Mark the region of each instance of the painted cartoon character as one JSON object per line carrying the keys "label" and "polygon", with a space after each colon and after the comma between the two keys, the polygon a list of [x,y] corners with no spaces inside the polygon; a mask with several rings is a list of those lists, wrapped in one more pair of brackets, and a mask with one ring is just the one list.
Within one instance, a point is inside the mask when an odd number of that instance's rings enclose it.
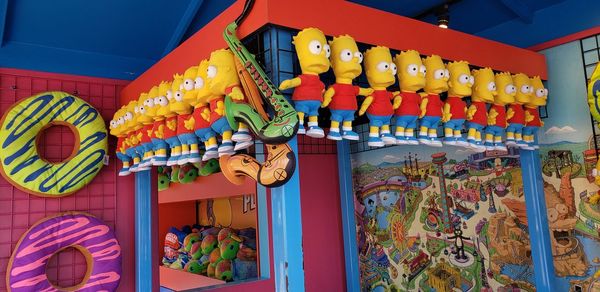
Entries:
{"label": "painted cartoon character", "polygon": [[396,139],[391,135],[390,128],[390,120],[394,110],[391,100],[394,100],[394,94],[386,89],[390,86],[395,83],[396,65],[392,62],[392,58],[388,47],[378,46],[371,48],[365,52],[365,69],[368,82],[373,91],[371,95],[367,96],[360,108],[359,115],[368,114],[370,130],[368,144],[370,147],[382,147],[385,145],[392,145],[396,143]]}
{"label": "painted cartoon character", "polygon": [[177,116],[175,112],[173,112],[170,105],[175,101],[175,94],[179,89],[180,85],[182,82],[183,76],[179,74],[175,74],[171,83],[171,87],[166,94],[166,103],[163,99],[157,110],[157,115],[164,117],[164,121],[163,140],[169,145],[170,151],[170,155],[166,163],[167,166],[171,166],[178,165],[178,162],[181,157],[182,151],[181,143],[177,136]]}
{"label": "painted cartoon character", "polygon": [[448,90],[448,85],[449,73],[440,56],[432,55],[421,60],[425,66],[425,80],[424,93],[420,106],[420,118],[419,143],[440,148],[442,144],[438,137],[437,128],[441,120],[444,105],[440,98],[440,94]]}
{"label": "painted cartoon character", "polygon": [[130,167],[131,157],[125,153],[128,146],[124,116],[126,112],[126,107],[122,107],[116,111],[109,125],[110,130],[110,134],[117,137],[116,155],[118,159],[122,162],[122,167],[119,171],[119,176],[126,176],[131,173],[129,169]]}
{"label": "painted cartoon character", "polygon": [[544,86],[539,76],[536,76],[530,79],[533,92],[529,101],[524,104],[525,114],[525,126],[523,129],[523,139],[527,146],[522,149],[530,150],[539,149],[539,145],[537,139],[537,133],[540,127],[544,125],[543,121],[541,121],[538,108],[546,105],[547,101],[548,90]]}
{"label": "painted cartoon character", "polygon": [[497,89],[497,94],[494,98],[494,103],[490,108],[488,114],[488,125],[485,130],[486,134],[485,139],[485,145],[487,150],[496,150],[507,151],[506,145],[502,141],[505,129],[507,126],[507,122],[506,105],[511,104],[515,101],[516,88],[513,83],[510,73],[506,72],[495,74],[495,81]]}
{"label": "painted cartoon character", "polygon": [[126,107],[126,111],[123,117],[124,119],[124,127],[127,138],[126,139],[128,147],[124,150],[128,156],[132,158],[132,164],[130,168],[130,172],[137,172],[138,170],[141,155],[136,152],[136,148],[138,145],[141,138],[139,135],[139,130],[142,126],[137,121],[139,114],[137,100],[135,101],[130,101]]}
{"label": "painted cartoon character", "polygon": [[527,145],[522,138],[522,131],[525,124],[525,113],[523,105],[529,101],[532,95],[533,91],[529,77],[522,73],[517,74],[512,76],[514,87],[515,85],[517,91],[515,97],[515,102],[509,105],[507,113],[507,120],[509,124],[506,130],[506,145],[511,146],[526,147]]}
{"label": "painted cartoon character", "polygon": [[[177,115],[177,137],[181,143],[182,151],[181,157],[178,161],[178,165],[182,165],[186,163],[197,163],[201,161],[201,157],[199,153],[198,139],[194,132],[194,122],[192,114],[193,106],[186,100],[189,100],[195,96],[197,92],[194,91],[195,83],[195,79],[197,75],[198,68],[197,66],[193,66],[185,70],[183,77],[183,81],[178,89],[174,93],[174,99],[170,104],[171,111],[175,112]],[[190,95],[192,96],[185,100],[185,95]]]}
{"label": "painted cartoon character", "polygon": [[[340,35],[329,42],[332,53],[330,57],[331,64],[336,78],[336,82],[328,88],[323,97],[323,102],[322,107],[329,107],[331,114],[331,127],[327,138],[333,140],[340,140],[344,139],[357,141],[359,137],[357,133],[353,131],[352,124],[356,110],[358,109],[356,97],[359,95],[363,96],[367,96],[372,93],[372,89],[362,88],[358,86],[352,85],[352,80],[359,76],[362,71],[361,65],[363,58],[363,54],[359,51],[356,43],[352,37],[347,35]],[[342,122],[342,133],[341,136],[339,126]]]}
{"label": "painted cartoon character", "polygon": [[482,136],[484,129],[488,122],[487,109],[487,104],[494,102],[494,97],[497,93],[494,73],[491,68],[483,68],[476,70],[472,70],[472,74],[474,77],[474,81],[471,99],[471,104],[467,111],[467,127],[468,129],[467,140],[471,148],[472,148],[477,152],[484,152],[487,148],[483,145]]}
{"label": "painted cartoon character", "polygon": [[417,125],[417,120],[421,112],[420,105],[422,101],[421,95],[416,92],[420,90],[425,86],[426,80],[426,68],[422,63],[421,57],[417,51],[409,50],[396,55],[394,61],[398,69],[397,73],[400,89],[400,94],[395,97],[394,103],[398,105],[394,114],[396,121],[395,136],[398,144],[418,145],[418,141],[414,135]]}
{"label": "painted cartoon character", "polygon": [[453,240],[454,238],[454,251],[451,253],[455,254],[455,259],[457,260],[461,260],[463,261],[467,259],[464,248],[465,246],[464,240],[470,240],[470,238],[466,237],[463,236],[463,232],[460,226],[456,227],[456,225],[453,231],[454,235],[447,238]]}
{"label": "painted cartoon character", "polygon": [[461,131],[466,118],[467,107],[464,98],[471,95],[474,82],[474,77],[470,74],[469,65],[466,61],[448,62],[449,77],[448,88],[448,97],[444,104],[442,120],[444,123],[444,144],[466,147],[470,146],[462,136]]}
{"label": "painted cartoon character", "polygon": [[208,86],[206,81],[207,77],[208,60],[205,59],[200,62],[194,82],[194,90],[186,91],[184,98],[185,101],[194,107],[192,115],[193,117],[193,127],[195,135],[205,144],[205,151],[201,161],[207,161],[214,158],[219,158],[216,134],[212,129],[210,125],[210,119],[211,113],[210,111],[209,100],[213,95]]}
{"label": "painted cartoon character", "polygon": [[[238,131],[234,138],[232,129],[224,115],[225,106],[224,103],[224,96],[228,95],[235,101],[244,101],[245,99],[236,70],[234,56],[229,50],[220,49],[211,53],[207,70],[207,82],[213,95],[209,101],[211,113],[211,126],[214,131],[222,136],[223,140],[218,149],[219,156],[226,155],[233,155],[235,150],[241,150],[250,147],[253,143],[247,125],[240,123]],[[234,139],[237,143],[235,149],[233,145]]]}
{"label": "painted cartoon character", "polygon": [[[300,121],[299,125],[298,134],[305,134],[311,137],[318,138],[324,138],[324,132],[318,125],[318,111],[323,101],[323,93],[326,88],[319,78],[319,74],[323,73],[328,71],[330,66],[329,58],[330,54],[330,48],[322,31],[315,28],[306,28],[299,32],[293,39],[302,73],[302,74],[292,79],[285,80],[280,84],[279,89],[284,90],[294,88],[292,99]],[[304,127],[304,116],[308,114],[308,131]]]}
{"label": "painted cartoon character", "polygon": [[156,114],[157,108],[154,104],[154,100],[158,95],[158,86],[153,86],[147,95],[141,95],[138,101],[138,109],[140,113],[137,121],[142,124],[142,128],[140,129],[141,137],[140,145],[138,146],[143,152],[143,158],[140,164],[143,167],[148,167],[152,165],[152,160],[154,157],[154,146],[151,139],[154,120],[152,119]]}
{"label": "painted cartoon character", "polygon": [[167,96],[171,89],[172,83],[163,81],[158,85],[158,96],[154,100],[154,107],[157,109],[153,117],[154,122],[153,123],[151,139],[153,145],[154,153],[154,158],[152,161],[152,165],[159,166],[163,166],[167,164],[167,154],[168,144],[164,141],[165,123],[165,115],[158,114],[160,108],[168,105],[168,100]]}

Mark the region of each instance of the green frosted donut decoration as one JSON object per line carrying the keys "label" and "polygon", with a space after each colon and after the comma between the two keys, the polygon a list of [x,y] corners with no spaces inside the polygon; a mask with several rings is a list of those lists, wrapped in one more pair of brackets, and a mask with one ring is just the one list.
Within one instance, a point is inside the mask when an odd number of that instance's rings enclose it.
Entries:
{"label": "green frosted donut decoration", "polygon": [[[58,197],[68,195],[80,189],[89,183],[102,168],[104,159],[107,152],[107,131],[103,120],[99,112],[86,102],[65,92],[46,92],[25,99],[12,106],[2,117],[0,132],[0,173],[14,186],[25,192],[41,196],[52,197]],[[57,163],[51,163],[42,158],[37,151],[38,134],[43,130],[51,125],[62,125],[67,126],[73,131],[75,138],[74,149],[71,155],[64,161]]]}

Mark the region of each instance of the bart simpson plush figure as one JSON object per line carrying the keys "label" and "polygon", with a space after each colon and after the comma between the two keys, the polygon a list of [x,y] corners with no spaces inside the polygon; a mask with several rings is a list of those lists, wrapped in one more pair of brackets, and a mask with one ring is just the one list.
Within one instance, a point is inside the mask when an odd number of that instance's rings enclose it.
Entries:
{"label": "bart simpson plush figure", "polygon": [[[359,76],[362,71],[361,63],[363,59],[363,54],[359,51],[356,43],[352,37],[347,35],[340,35],[329,42],[332,52],[330,58],[331,66],[336,77],[336,83],[330,86],[325,93],[323,99],[322,107],[329,107],[331,114],[331,127],[327,138],[333,140],[359,140],[359,135],[351,129],[355,113],[358,108],[356,99],[357,95],[366,96],[371,94],[373,90],[352,85],[352,80]],[[342,122],[342,136],[339,127]]]}
{"label": "bart simpson plush figure", "polygon": [[[218,149],[219,156],[234,154],[234,150],[240,150],[250,147],[253,143],[247,125],[240,123],[235,137],[232,136],[232,129],[224,115],[224,96],[228,95],[235,101],[241,102],[246,100],[240,84],[239,78],[236,71],[234,55],[228,50],[223,50],[212,51],[207,69],[207,80],[209,87],[213,94],[209,102],[211,111],[211,126],[214,131],[220,134],[224,138]],[[232,140],[238,143],[234,149]]]}
{"label": "bart simpson plush figure", "polygon": [[148,167],[152,165],[152,159],[154,158],[154,154],[153,150],[154,146],[151,139],[154,119],[153,118],[156,114],[157,107],[153,104],[156,97],[158,97],[158,86],[152,87],[147,96],[141,96],[138,101],[138,105],[140,114],[137,120],[142,124],[142,128],[140,129],[141,137],[141,145],[138,147],[142,147],[144,153],[142,161],[140,164],[143,167]]}
{"label": "bart simpson plush figure", "polygon": [[506,145],[511,146],[526,147],[527,145],[522,138],[522,131],[525,124],[525,112],[522,106],[529,101],[532,95],[533,91],[529,77],[522,73],[517,74],[512,76],[513,82],[516,88],[515,102],[509,106],[507,113],[507,118],[509,125],[506,131]]}
{"label": "bart simpson plush figure", "polygon": [[[365,70],[369,84],[374,92],[366,98],[359,111],[359,115],[363,115],[366,112],[369,119],[370,131],[369,136],[368,145],[372,147],[382,147],[385,145],[391,145],[396,143],[396,139],[391,135],[390,128],[390,120],[394,110],[391,100],[396,96],[391,92],[387,91],[387,87],[395,83],[396,66],[392,61],[391,53],[387,47],[379,46],[371,48],[365,52]],[[381,136],[379,132],[381,128]]]}
{"label": "bart simpson plush figure", "polygon": [[462,137],[461,130],[466,118],[466,104],[464,98],[471,95],[474,82],[474,77],[470,74],[469,65],[466,61],[457,61],[448,64],[449,76],[448,89],[448,97],[444,104],[442,120],[444,123],[444,144],[457,146],[468,147],[469,143]]}
{"label": "bart simpson plush figure", "polygon": [[[311,137],[318,138],[324,137],[324,132],[318,125],[318,110],[323,101],[324,84],[319,80],[319,74],[323,73],[328,71],[330,66],[329,58],[330,52],[330,48],[323,33],[319,29],[313,28],[306,28],[293,37],[293,42],[295,46],[301,69],[302,74],[292,79],[285,80],[280,84],[279,89],[284,90],[294,88],[292,99],[300,121],[298,132],[300,134],[305,134]],[[304,127],[304,119],[305,115],[309,115],[308,130],[307,132]]]}
{"label": "bart simpson plush figure", "polygon": [[531,150],[539,149],[537,138],[537,133],[540,127],[541,127],[545,124],[540,119],[538,107],[546,105],[547,101],[548,90],[544,86],[539,76],[535,76],[530,79],[533,91],[530,100],[524,104],[525,114],[525,119],[526,123],[523,129],[523,139],[528,145],[522,149]]}
{"label": "bart simpson plush figure", "polygon": [[[144,170],[146,168],[140,167],[141,155],[143,155],[143,151],[142,153],[137,152],[137,148],[140,144],[141,139],[141,135],[140,130],[143,125],[138,122],[138,118],[140,115],[139,108],[137,100],[135,101],[130,101],[127,106],[127,111],[125,115],[125,124],[127,129],[128,137],[128,143],[129,147],[126,149],[126,153],[131,157],[133,161],[129,171],[134,172]],[[142,93],[139,97],[147,96],[147,93]]]}
{"label": "bart simpson plush figure", "polygon": [[193,126],[196,136],[205,144],[205,152],[202,158],[202,161],[207,161],[214,158],[218,158],[217,143],[216,134],[212,129],[210,125],[210,119],[211,113],[208,101],[213,95],[207,83],[207,76],[208,60],[202,60],[199,65],[197,74],[195,80],[194,87],[196,91],[194,98],[186,92],[184,99],[187,99],[190,104],[194,106],[193,117]]}
{"label": "bart simpson plush figure", "polygon": [[158,87],[158,96],[154,100],[154,107],[156,108],[156,112],[153,117],[154,122],[153,123],[151,139],[152,143],[154,147],[154,158],[152,161],[152,165],[158,166],[162,166],[166,165],[167,161],[167,154],[168,144],[164,141],[165,123],[165,116],[158,113],[160,108],[168,105],[168,100],[167,95],[170,95],[171,88],[172,84],[169,82],[162,81]]}
{"label": "bart simpson plush figure", "polygon": [[110,134],[117,137],[116,157],[121,161],[123,166],[119,172],[119,176],[125,176],[130,174],[130,167],[131,157],[126,154],[126,150],[128,146],[127,140],[124,116],[126,112],[126,107],[123,107],[115,112],[114,116],[109,125],[110,129]]}
{"label": "bart simpson plush figure", "polygon": [[[180,87],[176,92],[174,100],[170,105],[171,110],[177,114],[177,136],[182,145],[182,154],[178,162],[179,165],[183,165],[186,163],[197,163],[201,161],[201,157],[199,153],[198,139],[194,132],[194,120],[192,115],[193,107],[187,100],[192,99],[197,95],[197,91],[195,91],[195,79],[197,75],[198,67],[196,66],[192,66],[185,71],[183,77],[183,82]],[[188,95],[187,99],[184,96]]]}
{"label": "bart simpson plush figure", "polygon": [[403,51],[395,56],[394,62],[398,69],[397,75],[401,92],[395,99],[394,103],[398,105],[395,111],[394,115],[396,119],[396,123],[395,136],[398,144],[403,144],[418,145],[418,141],[414,135],[417,125],[417,120],[421,112],[420,105],[422,101],[421,96],[417,92],[425,86],[426,79],[425,77],[426,69],[422,62],[419,53],[413,50]]}
{"label": "bart simpson plush figure", "polygon": [[440,98],[440,94],[448,90],[448,85],[449,73],[440,56],[435,55],[425,57],[422,61],[426,69],[425,78],[426,80],[424,88],[425,93],[420,104],[420,121],[419,142],[426,145],[437,147],[441,147],[442,143],[438,138],[437,127],[442,118],[443,104]]}
{"label": "bart simpson plush figure", "polygon": [[179,74],[174,74],[172,82],[166,84],[166,85],[170,84],[171,86],[166,93],[166,103],[163,99],[158,109],[156,114],[164,118],[164,128],[162,132],[163,139],[168,145],[170,149],[170,154],[165,165],[169,166],[178,165],[179,159],[181,158],[182,150],[181,143],[177,136],[177,116],[175,112],[173,112],[170,105],[176,100],[175,94],[179,94],[178,98],[182,98],[179,88],[183,80],[183,76]]}
{"label": "bart simpson plush figure", "polygon": [[494,103],[490,108],[487,121],[488,125],[486,129],[485,145],[487,150],[498,150],[505,151],[507,150],[506,146],[502,141],[505,129],[507,125],[506,105],[511,104],[515,101],[516,88],[513,83],[510,73],[506,72],[495,74],[495,81],[497,89],[497,94],[494,99]]}
{"label": "bart simpson plush figure", "polygon": [[487,123],[487,104],[494,102],[494,97],[497,93],[494,73],[491,68],[484,68],[477,70],[472,70],[472,74],[474,77],[474,82],[471,99],[471,104],[467,111],[467,122],[468,133],[467,140],[471,148],[472,148],[477,152],[484,152],[487,148],[483,145],[482,136],[483,130]]}

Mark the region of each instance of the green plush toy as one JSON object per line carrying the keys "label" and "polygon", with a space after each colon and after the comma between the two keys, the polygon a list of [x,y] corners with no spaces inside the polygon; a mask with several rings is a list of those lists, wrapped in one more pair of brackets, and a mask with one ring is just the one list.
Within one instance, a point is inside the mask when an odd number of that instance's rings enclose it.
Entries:
{"label": "green plush toy", "polygon": [[178,174],[178,181],[183,184],[192,183],[198,176],[198,169],[191,164],[186,164],[181,166],[180,166]]}
{"label": "green plush toy", "polygon": [[184,239],[183,244],[183,248],[185,252],[187,252],[190,257],[191,257],[191,252],[193,244],[201,241],[201,238],[199,234],[197,233],[189,233]]}
{"label": "green plush toy", "polygon": [[220,168],[218,159],[211,159],[206,162],[202,164],[198,164],[197,166],[199,170],[199,175],[202,176],[207,176],[209,175],[220,171]]}
{"label": "green plush toy", "polygon": [[230,260],[223,259],[223,260],[219,262],[216,266],[215,271],[215,277],[218,279],[228,282],[233,280],[233,277],[232,264]]}
{"label": "green plush toy", "polygon": [[206,273],[207,266],[206,265],[202,265],[198,260],[190,260],[185,266],[185,271],[196,274],[202,274]]}
{"label": "green plush toy", "polygon": [[163,191],[169,188],[170,184],[170,168],[168,167],[164,167],[160,166],[157,170],[158,170],[158,189],[159,191]]}

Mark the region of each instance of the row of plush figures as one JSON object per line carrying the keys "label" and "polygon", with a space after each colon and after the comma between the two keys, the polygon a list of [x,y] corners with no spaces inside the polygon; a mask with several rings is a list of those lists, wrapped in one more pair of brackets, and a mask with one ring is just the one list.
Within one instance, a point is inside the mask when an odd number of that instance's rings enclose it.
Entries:
{"label": "row of plush figures", "polygon": [[[238,150],[246,149],[253,145],[253,138],[245,124],[240,123],[237,131],[234,133],[224,114],[224,96],[228,95],[234,100],[241,101],[245,99],[235,67],[234,55],[228,50],[223,49],[211,52],[210,59],[201,61],[199,65],[188,68],[183,75],[175,74],[172,81],[163,82],[153,87],[146,93],[142,93],[137,101],[132,101],[117,111],[110,123],[110,133],[118,138],[116,156],[124,163],[119,175],[127,175],[131,172],[146,170],[153,166],[165,166],[183,165],[187,163],[197,163],[217,158],[223,155],[232,155]],[[200,142],[206,147],[202,156],[200,150]],[[221,143],[216,139],[221,136]]]}
{"label": "row of plush figures", "polygon": [[[531,78],[521,73],[515,75],[505,72],[494,74],[491,68],[485,68],[470,70],[468,63],[463,61],[452,62],[445,64],[439,56],[433,55],[422,59],[418,52],[413,50],[402,51],[393,58],[388,48],[381,46],[372,47],[362,54],[351,36],[341,35],[328,42],[324,34],[317,28],[308,28],[299,32],[293,39],[302,74],[292,79],[284,80],[280,85],[281,90],[295,88],[292,97],[301,122],[298,132],[318,139],[325,136],[323,129],[317,125],[319,107],[328,107],[331,112],[331,127],[326,138],[334,140],[360,140],[352,125],[357,110],[359,115],[367,115],[370,127],[368,145],[374,147],[397,144],[410,145],[422,144],[439,147],[443,144],[467,147],[479,152],[487,150],[507,150],[506,146],[515,146],[530,150],[538,148],[536,134],[543,124],[539,116],[538,107],[545,105],[548,93],[538,76]],[[328,71],[331,66],[336,79],[335,83],[326,89],[318,75]],[[361,74],[363,58],[366,75],[370,88],[363,88],[353,85],[353,80]],[[444,139],[440,142],[437,131],[439,122],[443,123]],[[400,91],[394,92],[388,90],[396,81],[398,76]],[[359,109],[357,102],[358,95],[366,97]],[[449,97],[443,102],[439,96],[445,91]],[[463,124],[467,129],[467,139],[462,137]],[[395,132],[391,132],[392,117],[395,121]],[[464,99],[470,96],[471,103],[468,107]],[[308,126],[304,127],[304,117],[308,115]],[[506,131],[506,142],[503,137]]]}
{"label": "row of plush figures", "polygon": [[241,280],[257,277],[257,263],[255,228],[250,228],[237,231],[233,229],[196,225],[192,227],[186,225],[180,230],[172,226],[165,236],[163,265],[170,268],[203,275],[224,281]]}

